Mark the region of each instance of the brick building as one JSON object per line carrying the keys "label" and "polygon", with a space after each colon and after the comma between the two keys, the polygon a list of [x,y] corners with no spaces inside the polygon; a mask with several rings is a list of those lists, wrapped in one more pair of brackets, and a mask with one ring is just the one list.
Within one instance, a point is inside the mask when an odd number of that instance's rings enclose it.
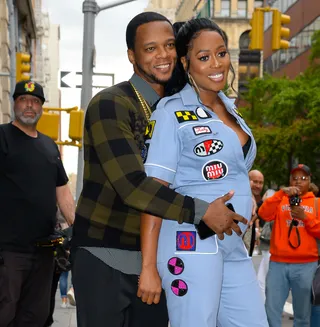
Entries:
{"label": "brick building", "polygon": [[272,32],[271,27],[272,21],[271,14],[266,14],[265,17],[264,54],[264,68],[266,72],[275,76],[282,76],[286,75],[290,78],[296,77],[300,72],[304,72],[308,66],[309,62],[308,59],[310,54],[311,42],[311,37],[315,31],[320,30],[320,0],[283,0],[267,1],[265,0],[265,5],[269,5],[274,8],[278,8],[281,12],[291,17],[291,23],[285,26],[290,29],[290,45],[289,49],[282,49],[272,53],[271,46],[271,42]]}

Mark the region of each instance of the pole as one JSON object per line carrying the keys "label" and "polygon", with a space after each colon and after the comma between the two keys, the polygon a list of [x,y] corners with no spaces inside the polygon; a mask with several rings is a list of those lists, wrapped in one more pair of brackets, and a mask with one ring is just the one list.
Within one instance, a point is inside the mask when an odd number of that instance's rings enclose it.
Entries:
{"label": "pole", "polygon": [[112,3],[107,4],[109,5],[98,6],[98,10],[99,12],[103,10],[109,9],[120,5],[125,4],[136,0],[121,0],[123,1],[118,2],[120,1],[115,1]]}
{"label": "pole", "polygon": [[[81,107],[86,113],[86,109],[92,96],[92,85],[93,65],[94,43],[95,21],[95,17],[98,11],[98,7],[95,0],[85,0],[83,3],[84,24],[83,39],[83,46],[82,69],[82,78],[81,101]],[[76,190],[76,201],[78,201],[82,189],[83,179],[84,162],[83,157],[83,147],[79,148],[78,157],[78,168]]]}
{"label": "pole", "polygon": [[[118,6],[136,0],[124,0],[115,2],[99,7],[96,2],[96,0],[84,0],[82,9],[84,16],[83,48],[82,67],[82,78],[81,101],[81,108],[85,113],[92,96],[92,81],[93,71],[94,47],[95,18],[95,17],[100,11]],[[77,174],[76,195],[76,203],[78,200],[82,189],[83,183],[83,174],[84,168],[83,151],[83,147],[79,149],[78,156],[78,170]]]}

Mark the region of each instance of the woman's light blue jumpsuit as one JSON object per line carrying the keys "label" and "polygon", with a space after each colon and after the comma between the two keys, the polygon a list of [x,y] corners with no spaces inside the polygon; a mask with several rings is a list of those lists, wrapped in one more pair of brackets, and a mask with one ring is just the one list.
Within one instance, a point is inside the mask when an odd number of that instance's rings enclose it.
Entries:
{"label": "woman's light blue jumpsuit", "polygon": [[[236,133],[222,122],[215,114],[200,103],[196,94],[188,84],[181,92],[160,101],[150,120],[147,133],[147,142],[148,152],[145,164],[147,174],[168,182],[177,192],[211,202],[231,190],[236,191],[231,201],[236,212],[250,220],[252,208],[252,198],[248,175],[256,154],[256,146],[250,130],[238,114],[232,101],[220,91],[219,96],[226,108],[252,140],[249,151],[245,159],[239,139]],[[267,327],[268,325],[261,295],[252,262],[248,255],[241,238],[234,233],[221,241],[214,235],[202,241],[198,236],[194,224],[179,224],[175,221],[163,220],[158,245],[158,268],[167,299],[171,327]],[[241,229],[245,230],[246,226],[240,223]]]}

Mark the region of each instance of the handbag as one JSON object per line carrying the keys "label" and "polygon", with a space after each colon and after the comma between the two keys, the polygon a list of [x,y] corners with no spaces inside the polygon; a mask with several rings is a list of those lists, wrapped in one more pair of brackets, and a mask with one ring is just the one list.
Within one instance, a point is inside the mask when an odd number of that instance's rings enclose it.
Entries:
{"label": "handbag", "polygon": [[[320,306],[320,265],[318,265],[315,275],[313,279],[312,286],[312,304],[318,306]],[[314,204],[315,209],[316,217],[318,217],[318,198],[315,198],[315,206]],[[320,253],[320,240],[317,240],[319,255]]]}

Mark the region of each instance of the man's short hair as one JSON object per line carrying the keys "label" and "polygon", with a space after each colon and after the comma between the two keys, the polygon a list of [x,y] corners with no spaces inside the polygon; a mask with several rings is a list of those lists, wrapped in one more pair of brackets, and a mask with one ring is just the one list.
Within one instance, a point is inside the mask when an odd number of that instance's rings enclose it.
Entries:
{"label": "man's short hair", "polygon": [[136,34],[138,27],[144,24],[156,21],[165,21],[172,25],[170,21],[164,16],[158,13],[154,12],[144,12],[139,14],[132,19],[127,26],[126,33],[126,38],[127,48],[133,50],[135,50],[134,49]]}

